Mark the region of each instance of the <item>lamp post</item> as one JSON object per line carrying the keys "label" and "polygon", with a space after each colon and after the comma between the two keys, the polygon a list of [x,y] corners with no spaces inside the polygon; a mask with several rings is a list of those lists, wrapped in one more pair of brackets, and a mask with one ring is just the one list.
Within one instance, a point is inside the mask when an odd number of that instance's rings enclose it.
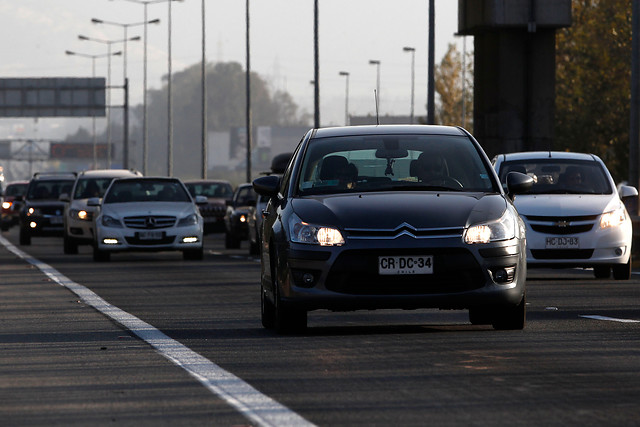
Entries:
{"label": "lamp post", "polygon": [[[98,58],[103,58],[111,56],[121,55],[123,53],[120,51],[109,54],[92,55],[66,50],[65,53],[67,55],[89,58],[92,60],[92,77],[95,78],[95,60]],[[93,169],[98,169],[97,150],[96,122],[95,112],[92,115],[92,125],[93,147]]]}
{"label": "lamp post", "polygon": [[379,102],[380,104],[380,64],[381,64],[380,60],[370,60],[369,63],[371,65],[376,65],[377,71],[376,95],[375,99],[376,103],[376,112],[378,116]]}
{"label": "lamp post", "polygon": [[349,79],[350,73],[345,71],[340,71],[338,75],[346,77],[346,81],[345,100],[345,126],[349,126]]}
{"label": "lamp post", "polygon": [[107,157],[107,168],[111,168],[111,153],[112,149],[111,134],[110,111],[111,106],[110,105],[111,71],[111,45],[117,43],[126,43],[127,40],[131,41],[140,40],[139,35],[128,39],[110,40],[107,40],[89,37],[83,35],[79,35],[78,38],[84,41],[92,41],[108,45],[108,67],[106,100],[107,108],[106,112],[107,116],[107,144],[108,148]]}
{"label": "lamp post", "polygon": [[[138,26],[150,24],[157,24],[161,21],[157,19],[142,22],[130,23],[121,23],[94,18],[90,21],[95,24],[102,24],[122,27],[124,31],[124,56],[123,60],[124,64],[123,69],[123,82],[127,82],[127,62],[128,56],[127,51],[128,29],[130,27]],[[123,152],[123,164],[124,168],[129,168],[128,162],[129,158],[128,135],[125,134]],[[124,127],[124,132],[128,132],[127,126]],[[146,43],[146,36],[145,38],[145,45]],[[125,118],[126,121],[129,118]]]}
{"label": "lamp post", "polygon": [[413,124],[414,122],[414,98],[415,76],[415,48],[411,47],[404,47],[403,50],[405,52],[411,52],[412,57],[411,68],[412,66],[411,73],[411,100],[410,119],[410,123]]}
{"label": "lamp post", "polygon": [[[174,1],[184,1],[182,0],[124,0],[131,2],[144,5],[144,21],[147,22],[147,5],[152,4],[165,2],[169,2],[168,41],[169,48],[168,71],[168,91],[169,95],[168,106],[169,159],[168,160],[170,172],[169,177],[172,173],[172,113],[171,90],[171,3]],[[143,111],[143,174],[147,176],[148,144],[147,106],[147,25],[144,25],[144,37],[145,41],[144,48],[144,76]]]}

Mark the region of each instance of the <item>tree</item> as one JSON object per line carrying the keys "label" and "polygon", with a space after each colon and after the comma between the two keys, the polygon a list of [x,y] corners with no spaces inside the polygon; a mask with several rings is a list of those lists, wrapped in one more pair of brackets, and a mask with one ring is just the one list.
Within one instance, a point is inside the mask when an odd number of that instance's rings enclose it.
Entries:
{"label": "tree", "polygon": [[626,179],[628,172],[629,120],[631,58],[631,0],[573,0],[573,26],[557,32],[556,119],[556,149],[594,153],[604,160],[616,181]]}
{"label": "tree", "polygon": [[[473,116],[473,83],[472,79],[473,73],[473,61],[470,53],[467,53],[465,80],[465,87],[463,95],[463,74],[462,54],[458,52],[455,44],[450,43],[447,51],[439,65],[437,65],[434,73],[435,81],[435,90],[439,97],[436,107],[436,122],[445,125],[459,125],[467,129],[472,126]],[[463,117],[463,97],[464,95],[464,120]]]}

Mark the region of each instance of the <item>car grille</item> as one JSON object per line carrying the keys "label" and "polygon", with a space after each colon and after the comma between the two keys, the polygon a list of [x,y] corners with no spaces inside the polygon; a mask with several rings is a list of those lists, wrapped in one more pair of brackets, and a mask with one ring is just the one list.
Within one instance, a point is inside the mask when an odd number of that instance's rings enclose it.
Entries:
{"label": "car grille", "polygon": [[140,229],[151,229],[168,228],[174,226],[176,221],[176,217],[172,216],[155,216],[151,215],[149,216],[145,216],[125,217],[124,220],[125,226],[129,228]]}
{"label": "car grille", "polygon": [[145,239],[140,239],[136,236],[137,237],[124,237],[129,245],[145,246],[168,245],[172,244],[174,241],[176,236],[164,236],[160,239],[151,240]]}
{"label": "car grille", "polygon": [[203,217],[209,217],[211,216],[222,217],[225,215],[226,211],[226,207],[222,206],[215,206],[207,205],[205,206],[199,206],[199,208],[200,212]]}
{"label": "car grille", "polygon": [[461,236],[464,230],[460,227],[438,228],[434,228],[418,229],[405,223],[393,229],[369,229],[347,228],[345,231],[350,239],[394,239],[402,235],[409,235],[418,239],[423,238]]}
{"label": "car grille", "polygon": [[550,260],[573,259],[590,259],[593,254],[594,250],[592,249],[555,249],[551,250],[539,249],[536,250],[532,249],[531,253],[534,258],[542,260]]}
{"label": "car grille", "polygon": [[587,216],[567,216],[563,217],[559,216],[524,216],[532,230],[541,233],[559,235],[567,235],[587,232],[593,229],[593,228],[599,215],[589,215]]}
{"label": "car grille", "polygon": [[[382,252],[378,250],[362,250],[345,251],[338,256],[329,273],[325,285],[328,290],[345,294],[362,295],[402,295],[443,294],[461,292],[482,288],[485,279],[481,268],[471,253],[464,249],[439,248],[430,250],[386,250]],[[405,275],[383,276],[378,274],[378,256],[418,255],[433,254],[434,258],[434,273],[427,275]]]}

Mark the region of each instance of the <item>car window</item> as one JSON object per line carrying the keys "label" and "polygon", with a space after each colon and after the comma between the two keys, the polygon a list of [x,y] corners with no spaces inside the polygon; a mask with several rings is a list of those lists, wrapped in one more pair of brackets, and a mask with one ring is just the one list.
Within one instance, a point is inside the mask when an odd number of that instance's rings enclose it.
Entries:
{"label": "car window", "polygon": [[300,195],[362,191],[381,191],[403,189],[431,189],[441,191],[458,191],[493,192],[497,191],[489,166],[482,159],[476,148],[468,138],[462,137],[427,135],[398,135],[396,136],[354,136],[318,139],[310,141],[298,182],[298,190]]}
{"label": "car window", "polygon": [[87,199],[93,197],[103,197],[106,190],[109,186],[113,178],[80,178],[77,183],[75,189],[73,196],[74,199]]}
{"label": "car window", "polygon": [[256,197],[254,190],[251,186],[247,186],[239,189],[238,194],[236,200],[236,205],[247,205],[255,203]]}
{"label": "car window", "polygon": [[534,182],[532,189],[527,193],[532,194],[612,194],[612,187],[608,178],[600,163],[593,161],[568,160],[543,158],[544,159],[532,159],[524,161],[514,161],[502,163],[499,173],[501,182],[505,184],[508,173],[514,171],[527,174],[533,178]]}
{"label": "car window", "polygon": [[123,180],[114,182],[105,197],[104,203],[119,203],[142,202],[191,202],[191,198],[180,183],[176,181],[164,180],[145,180],[141,181],[131,180]]}
{"label": "car window", "polygon": [[223,198],[229,198],[233,195],[233,191],[231,185],[227,183],[190,183],[186,185],[189,191],[194,197],[199,195],[212,198],[216,197]]}
{"label": "car window", "polygon": [[5,195],[6,196],[11,196],[13,197],[22,195],[26,192],[27,186],[27,184],[17,184],[15,185],[10,185],[6,188]]}
{"label": "car window", "polygon": [[37,180],[32,182],[28,190],[27,198],[31,200],[57,200],[60,195],[65,193],[68,194],[71,192],[71,188],[74,182],[70,180]]}

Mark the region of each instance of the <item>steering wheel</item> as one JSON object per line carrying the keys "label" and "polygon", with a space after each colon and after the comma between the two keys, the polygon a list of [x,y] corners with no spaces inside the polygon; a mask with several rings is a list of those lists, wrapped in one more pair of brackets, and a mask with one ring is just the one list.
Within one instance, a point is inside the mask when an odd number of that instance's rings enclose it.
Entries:
{"label": "steering wheel", "polygon": [[436,177],[430,178],[422,183],[429,185],[436,185],[440,186],[453,188],[458,189],[463,189],[463,185],[460,181],[450,176],[442,175]]}

